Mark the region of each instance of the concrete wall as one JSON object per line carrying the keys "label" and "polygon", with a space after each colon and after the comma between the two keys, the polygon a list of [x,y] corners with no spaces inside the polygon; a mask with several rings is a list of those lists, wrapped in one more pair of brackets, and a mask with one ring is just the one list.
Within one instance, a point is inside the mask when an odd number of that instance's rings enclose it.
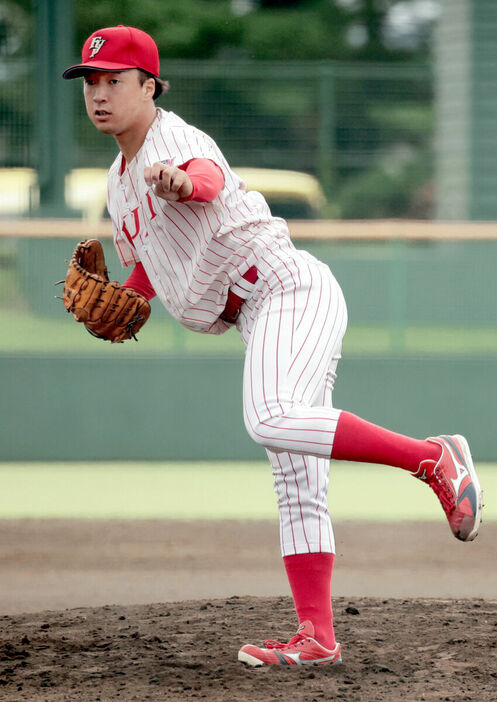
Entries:
{"label": "concrete wall", "polygon": [[[0,460],[98,460],[265,459],[264,450],[250,441],[244,429],[241,405],[242,358],[95,359],[48,356],[42,358],[1,355],[0,360],[0,416],[4,419],[0,428]],[[469,438],[476,460],[497,460],[497,442],[495,433],[497,364],[496,358],[381,358],[365,357],[340,361],[334,406],[347,409],[394,430],[421,438],[438,433],[463,433]]]}

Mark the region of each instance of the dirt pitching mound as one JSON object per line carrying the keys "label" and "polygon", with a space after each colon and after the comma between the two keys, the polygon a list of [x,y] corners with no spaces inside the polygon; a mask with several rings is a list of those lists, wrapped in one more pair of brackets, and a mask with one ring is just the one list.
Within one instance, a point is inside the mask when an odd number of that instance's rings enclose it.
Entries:
{"label": "dirt pitching mound", "polygon": [[343,664],[333,666],[248,668],[236,661],[238,648],[246,642],[261,643],[266,638],[287,640],[297,628],[291,598],[232,597],[225,599],[133,606],[109,606],[34,613],[0,617],[0,700],[20,702],[136,700],[189,700],[270,702],[278,700],[339,700],[373,702],[436,700],[495,702],[497,687],[497,601],[474,599],[412,599],[336,598],[334,602],[336,630],[343,647]]}

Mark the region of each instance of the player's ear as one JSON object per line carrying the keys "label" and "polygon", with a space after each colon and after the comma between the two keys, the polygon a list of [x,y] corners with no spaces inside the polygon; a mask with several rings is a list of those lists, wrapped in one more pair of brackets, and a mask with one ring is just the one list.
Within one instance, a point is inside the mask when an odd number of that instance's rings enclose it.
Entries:
{"label": "player's ear", "polygon": [[143,84],[144,95],[146,98],[150,98],[149,97],[153,98],[155,91],[155,80],[152,78],[148,78]]}

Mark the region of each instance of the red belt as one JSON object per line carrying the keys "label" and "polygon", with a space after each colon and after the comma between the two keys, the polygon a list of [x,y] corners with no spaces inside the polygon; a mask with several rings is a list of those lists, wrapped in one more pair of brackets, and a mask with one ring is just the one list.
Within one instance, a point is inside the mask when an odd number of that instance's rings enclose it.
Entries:
{"label": "red belt", "polygon": [[[246,299],[251,295],[254,286],[258,278],[257,268],[253,266],[248,269],[239,282],[233,285],[228,292],[227,302],[224,310],[220,317],[223,321],[233,324],[235,323],[240,313],[241,308]],[[247,281],[246,285],[243,281]]]}

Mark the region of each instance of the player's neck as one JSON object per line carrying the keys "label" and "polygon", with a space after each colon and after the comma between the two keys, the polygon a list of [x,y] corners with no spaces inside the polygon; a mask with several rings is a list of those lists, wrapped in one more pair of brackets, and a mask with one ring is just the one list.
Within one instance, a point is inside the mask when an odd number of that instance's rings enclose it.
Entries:
{"label": "player's neck", "polygon": [[156,117],[156,111],[154,106],[153,111],[148,112],[145,118],[139,124],[132,126],[134,127],[119,134],[114,135],[120,150],[128,164],[137,154],[144,142],[147,134]]}

